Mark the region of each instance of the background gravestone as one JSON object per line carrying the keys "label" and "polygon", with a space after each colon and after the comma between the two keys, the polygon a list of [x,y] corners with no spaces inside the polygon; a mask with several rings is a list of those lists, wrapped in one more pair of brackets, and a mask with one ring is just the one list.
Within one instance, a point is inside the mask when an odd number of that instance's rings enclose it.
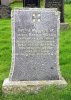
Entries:
{"label": "background gravestone", "polygon": [[11,16],[11,8],[9,6],[1,5],[0,6],[0,18],[10,18]]}
{"label": "background gravestone", "polygon": [[64,22],[64,0],[45,0],[45,7],[48,8],[56,8],[61,12],[61,16],[60,19],[61,23]]}
{"label": "background gravestone", "polygon": [[40,7],[40,0],[23,0],[23,6],[28,7]]}
{"label": "background gravestone", "polygon": [[9,0],[0,0],[0,18],[10,18],[11,16],[11,9],[9,5],[8,7],[9,3]]}

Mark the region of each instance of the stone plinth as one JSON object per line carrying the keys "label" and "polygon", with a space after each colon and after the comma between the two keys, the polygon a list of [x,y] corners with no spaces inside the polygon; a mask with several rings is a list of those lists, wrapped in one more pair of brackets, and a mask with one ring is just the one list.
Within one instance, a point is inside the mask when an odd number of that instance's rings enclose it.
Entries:
{"label": "stone plinth", "polygon": [[60,28],[61,30],[65,30],[69,28],[70,27],[68,23],[60,23]]}
{"label": "stone plinth", "polygon": [[42,90],[43,87],[45,87],[45,88],[49,86],[54,85],[61,87],[61,88],[67,86],[67,85],[66,81],[62,78],[59,80],[48,80],[34,81],[9,81],[9,79],[6,79],[3,84],[3,89],[2,89],[4,93],[10,94],[11,93],[18,93],[23,92],[26,93],[24,92],[31,93],[29,92],[37,93],[41,90]]}

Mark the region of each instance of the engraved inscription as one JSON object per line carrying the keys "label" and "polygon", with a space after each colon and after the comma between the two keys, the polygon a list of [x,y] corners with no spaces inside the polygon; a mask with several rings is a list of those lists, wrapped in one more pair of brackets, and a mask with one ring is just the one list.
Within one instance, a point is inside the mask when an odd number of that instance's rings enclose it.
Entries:
{"label": "engraved inscription", "polygon": [[[49,55],[50,54],[49,50],[50,52],[51,48],[52,50],[55,42],[54,38],[55,40],[56,34],[48,34],[48,31],[46,30],[38,30],[38,31],[34,29],[30,30],[24,29],[18,29],[17,41],[16,42],[18,46],[19,49],[23,51],[24,52],[20,54],[23,55],[27,55],[25,54],[30,55],[47,55],[45,54]],[[25,32],[28,32],[28,34],[25,34]]]}
{"label": "engraved inscription", "polygon": [[51,0],[46,0],[47,4],[48,7],[52,7],[50,6],[57,7],[61,7],[62,5],[62,1],[60,0],[53,0],[49,1]]}

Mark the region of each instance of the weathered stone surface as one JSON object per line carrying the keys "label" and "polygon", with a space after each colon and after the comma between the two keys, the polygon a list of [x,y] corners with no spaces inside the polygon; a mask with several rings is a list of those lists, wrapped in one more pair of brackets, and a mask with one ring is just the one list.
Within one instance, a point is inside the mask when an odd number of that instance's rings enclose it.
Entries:
{"label": "weathered stone surface", "polygon": [[17,9],[12,12],[12,20],[13,34],[12,39],[13,43],[12,52],[12,64],[10,76],[10,80],[14,81],[18,81],[39,80],[55,80],[59,79],[59,71],[58,73],[59,67],[59,52],[58,47],[59,49],[59,42],[58,44],[59,38],[59,31],[60,23],[59,25],[60,19],[59,15],[60,15],[58,11],[54,11],[47,9],[32,9],[27,10],[21,9],[23,10],[17,10]]}
{"label": "weathered stone surface", "polygon": [[31,93],[29,92],[38,93],[41,89],[42,91],[43,86],[45,88],[47,88],[47,86],[56,85],[62,88],[67,86],[67,82],[62,78],[59,80],[47,80],[43,81],[45,80],[39,81],[9,81],[9,79],[6,79],[3,84],[3,89],[2,87],[3,92],[8,94],[13,93],[18,93],[22,92]]}
{"label": "weathered stone surface", "polygon": [[11,16],[11,8],[9,6],[1,5],[0,6],[0,18],[10,18]]}

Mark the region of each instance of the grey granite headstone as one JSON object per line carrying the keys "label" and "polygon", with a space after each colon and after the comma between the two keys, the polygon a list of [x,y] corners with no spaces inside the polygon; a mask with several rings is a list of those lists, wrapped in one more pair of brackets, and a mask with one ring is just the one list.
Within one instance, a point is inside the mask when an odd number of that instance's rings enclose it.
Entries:
{"label": "grey granite headstone", "polygon": [[27,10],[21,9],[23,10],[14,10],[12,13],[12,23],[13,31],[12,42],[13,40],[12,46],[13,44],[12,51],[12,67],[11,71],[10,80],[15,81],[25,81],[32,80],[55,80],[59,79],[59,74],[58,70],[59,62],[59,49],[58,51],[59,46],[58,42],[59,38],[59,31],[60,15],[58,11],[53,11],[45,9],[41,10],[42,9],[31,9]]}
{"label": "grey granite headstone", "polygon": [[45,8],[43,9],[33,8],[35,9],[29,8],[31,9],[28,8],[24,9],[17,9],[13,11],[12,12],[12,60],[11,69],[10,73],[9,78],[5,79],[3,84],[3,88],[2,89],[4,93],[15,93],[23,91],[24,92],[36,92],[41,89],[40,88],[45,86],[48,85],[53,85],[66,86],[67,84],[65,80],[61,77],[59,65],[59,38],[60,20],[60,13],[55,9],[49,9]]}

